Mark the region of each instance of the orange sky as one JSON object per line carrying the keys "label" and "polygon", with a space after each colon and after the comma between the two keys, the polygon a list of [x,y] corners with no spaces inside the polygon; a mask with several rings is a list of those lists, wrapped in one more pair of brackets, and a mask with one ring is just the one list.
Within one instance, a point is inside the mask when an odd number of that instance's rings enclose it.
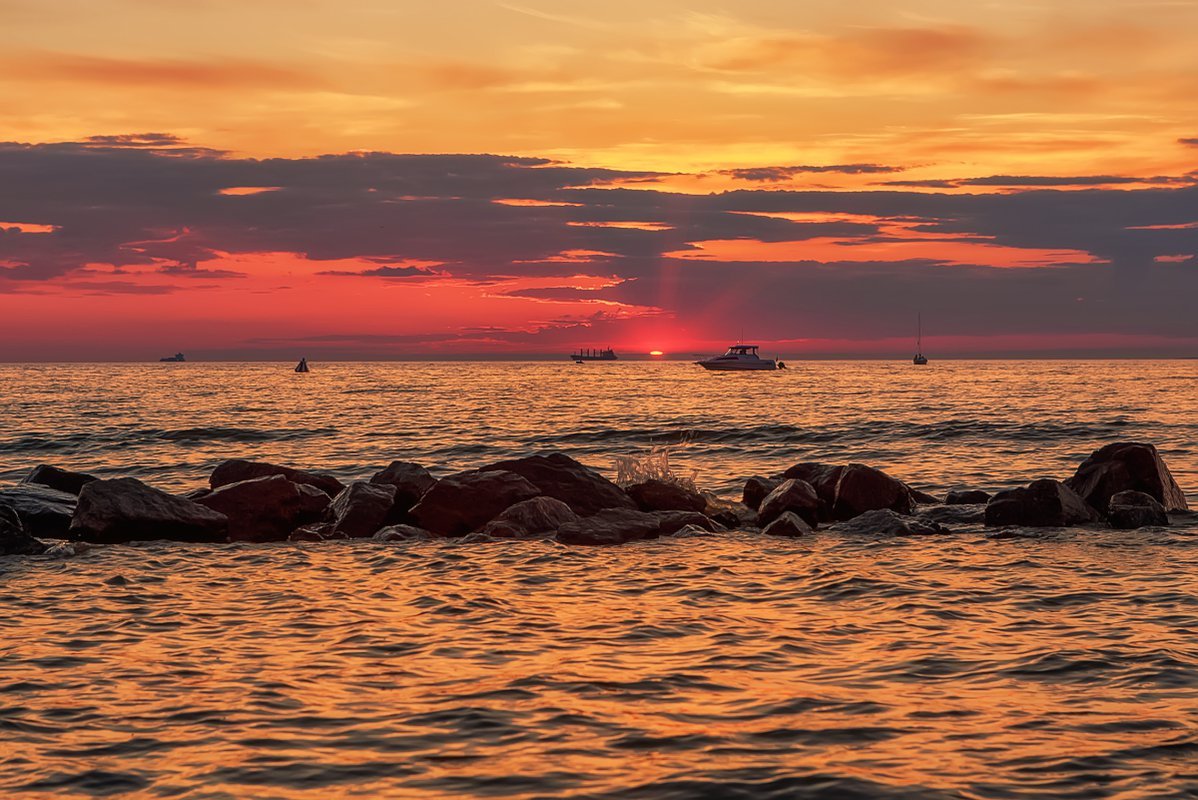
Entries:
{"label": "orange sky", "polygon": [[[1117,286],[1134,264],[1157,264],[1152,291],[1175,291],[1194,271],[1195,221],[1153,207],[1153,214],[1129,220],[1095,192],[1115,196],[1176,190],[1167,199],[1184,209],[1198,167],[1198,3],[1059,0],[981,5],[932,0],[851,3],[612,1],[395,3],[380,0],[0,0],[0,142],[129,144],[110,138],[155,131],[181,143],[137,149],[212,148],[195,154],[226,184],[196,190],[196,203],[215,192],[228,199],[149,222],[162,203],[95,198],[134,238],[98,243],[79,209],[60,214],[49,200],[21,201],[38,193],[44,151],[14,149],[0,206],[0,359],[87,352],[147,356],[147,350],[188,348],[209,353],[287,352],[305,336],[334,354],[344,340],[354,352],[392,355],[410,337],[443,352],[556,352],[562,345],[620,343],[622,347],[711,347],[740,326],[751,298],[737,290],[700,302],[690,261],[747,264],[755,284],[777,264],[932,264],[963,269],[1111,266],[1112,272],[1077,273],[1077,289],[1052,278],[1053,303],[1096,303],[1085,274],[1098,278],[1106,303],[1121,295]],[[559,252],[460,252],[468,224],[445,233],[444,248],[425,241],[419,249],[398,233],[393,244],[349,246],[363,234],[348,223],[330,227],[326,255],[322,243],[284,234],[273,225],[299,224],[291,204],[346,209],[338,187],[355,184],[352,171],[313,178],[318,184],[249,183],[264,158],[317,169],[323,153],[495,153],[608,170],[574,184],[655,192],[653,209],[620,195],[615,205],[593,192],[569,197],[570,181],[526,192],[499,182],[486,199],[523,216],[486,218],[480,225],[517,225],[524,236],[560,242]],[[963,353],[987,336],[1173,337],[1179,353],[1198,337],[1179,323],[1100,325],[1101,314],[1084,323],[1045,323],[1054,309],[987,331],[940,315]],[[864,228],[822,234],[737,228],[720,209],[693,209],[686,197],[742,189],[759,197],[734,211],[776,218],[781,223],[811,219],[811,201],[783,208],[765,195],[776,190],[834,192],[824,217]],[[960,211],[938,201],[933,215],[918,198],[1053,192],[1065,214],[1096,213],[1093,230],[1057,229],[1043,215],[1021,210],[1045,229],[1025,236],[1011,211],[963,199]],[[826,335],[780,315],[755,335],[778,343],[826,340],[829,352],[892,348],[902,334],[862,330],[855,346],[850,325]],[[417,213],[471,220],[458,206],[460,174],[419,183],[423,193],[375,198]],[[384,263],[428,272],[367,278],[318,273],[364,272]],[[884,213],[849,195],[902,191],[911,200],[886,204]],[[1110,242],[1111,225],[1178,235]],[[24,325],[54,320],[53,337],[24,341]],[[140,265],[131,263],[139,235],[154,241]],[[835,290],[841,316],[866,313]],[[786,277],[787,291],[824,290]],[[148,188],[153,164],[128,184]],[[54,184],[63,196],[82,196],[72,183]],[[1068,211],[1093,201],[1103,211]]]}

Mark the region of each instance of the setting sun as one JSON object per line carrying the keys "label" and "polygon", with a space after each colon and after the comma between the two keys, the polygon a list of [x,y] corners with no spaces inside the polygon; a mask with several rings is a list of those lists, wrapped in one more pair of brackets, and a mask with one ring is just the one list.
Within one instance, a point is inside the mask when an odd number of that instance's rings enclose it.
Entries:
{"label": "setting sun", "polygon": [[660,356],[664,355],[663,351],[659,350],[653,350],[649,352],[650,357],[651,356]]}

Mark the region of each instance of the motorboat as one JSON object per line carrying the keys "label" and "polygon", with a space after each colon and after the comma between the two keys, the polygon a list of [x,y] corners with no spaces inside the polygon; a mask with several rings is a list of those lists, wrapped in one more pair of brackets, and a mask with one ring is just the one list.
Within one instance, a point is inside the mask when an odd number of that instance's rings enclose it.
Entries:
{"label": "motorboat", "polygon": [[766,370],[777,370],[781,364],[775,359],[769,359],[761,358],[758,354],[759,345],[734,344],[723,354],[694,362],[707,370],[718,371]]}

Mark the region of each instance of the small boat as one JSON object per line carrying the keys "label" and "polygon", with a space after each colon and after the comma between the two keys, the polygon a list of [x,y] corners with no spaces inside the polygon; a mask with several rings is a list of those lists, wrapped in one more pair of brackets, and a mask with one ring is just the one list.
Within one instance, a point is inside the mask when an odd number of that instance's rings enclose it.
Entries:
{"label": "small boat", "polygon": [[612,348],[609,347],[603,350],[591,349],[581,349],[576,353],[571,354],[570,358],[576,363],[582,363],[588,361],[613,361],[618,360],[618,356],[614,352]]}
{"label": "small boat", "polygon": [[922,354],[922,324],[921,313],[917,318],[917,352],[913,358],[913,365],[926,365],[928,361],[927,357]]}
{"label": "small boat", "polygon": [[775,370],[779,368],[779,362],[775,359],[763,359],[758,354],[758,345],[752,345],[736,344],[729,347],[725,354],[701,360],[694,362],[707,370],[718,371],[764,370]]}
{"label": "small boat", "polygon": [[168,362],[173,362],[177,363],[181,362],[185,362],[185,357],[183,353],[179,352],[172,356],[160,358],[159,361],[163,363]]}
{"label": "small boat", "polygon": [[306,373],[310,372],[310,370],[306,358],[301,358],[300,362],[296,366],[294,371],[297,373]]}

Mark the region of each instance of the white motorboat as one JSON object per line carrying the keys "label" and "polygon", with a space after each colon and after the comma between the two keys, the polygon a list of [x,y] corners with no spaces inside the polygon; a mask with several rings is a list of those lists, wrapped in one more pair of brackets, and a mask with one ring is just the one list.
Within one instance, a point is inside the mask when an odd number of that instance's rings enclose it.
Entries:
{"label": "white motorboat", "polygon": [[775,359],[763,359],[758,354],[758,345],[752,345],[737,344],[729,347],[725,354],[701,360],[694,362],[706,369],[716,371],[759,370],[776,370],[782,365]]}

